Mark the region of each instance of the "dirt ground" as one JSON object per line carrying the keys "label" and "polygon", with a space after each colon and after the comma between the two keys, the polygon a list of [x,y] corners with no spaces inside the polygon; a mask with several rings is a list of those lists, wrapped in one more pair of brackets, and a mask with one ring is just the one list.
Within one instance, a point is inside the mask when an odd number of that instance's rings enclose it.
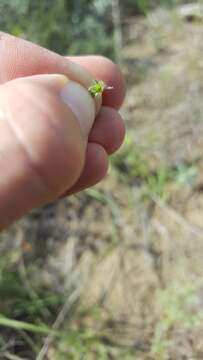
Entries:
{"label": "dirt ground", "polygon": [[[131,19],[126,30],[125,45],[123,51],[123,69],[128,83],[128,95],[122,111],[131,141],[130,149],[125,154],[126,144],[120,153],[130,161],[131,167],[123,170],[121,178],[118,168],[113,164],[106,179],[94,189],[33,212],[15,225],[2,236],[10,239],[0,244],[2,253],[15,250],[19,245],[23,250],[26,264],[35,259],[41,275],[37,280],[59,291],[68,286],[72,278],[80,290],[81,301],[84,307],[100,306],[100,318],[89,315],[82,320],[83,324],[104,331],[112,341],[125,348],[131,349],[133,355],[125,359],[150,360],[192,360],[203,359],[203,165],[203,24],[198,21],[191,22],[183,21],[174,13],[161,11],[152,14],[146,19]],[[131,158],[133,146],[142,158],[147,160],[148,172],[153,180],[153,186],[146,181],[137,163]],[[160,180],[153,174],[159,174],[163,167],[167,173],[175,170],[176,176],[169,180]],[[150,187],[149,196],[143,196],[143,182],[145,190]],[[164,198],[158,191],[164,187]],[[95,359],[90,353],[88,359]]]}

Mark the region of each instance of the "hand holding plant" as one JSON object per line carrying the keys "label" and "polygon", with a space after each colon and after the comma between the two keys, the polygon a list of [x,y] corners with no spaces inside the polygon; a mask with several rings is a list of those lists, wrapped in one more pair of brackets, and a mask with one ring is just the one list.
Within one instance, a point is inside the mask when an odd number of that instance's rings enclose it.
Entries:
{"label": "hand holding plant", "polygon": [[[0,102],[1,127],[0,160],[1,171],[0,192],[0,227],[3,228],[28,211],[35,207],[41,206],[66,194],[72,194],[93,185],[102,179],[107,172],[108,164],[108,156],[119,148],[124,136],[124,127],[120,116],[117,111],[123,101],[125,90],[124,82],[120,71],[110,60],[100,57],[86,57],[66,58],[33,44],[3,33],[1,37]],[[105,84],[111,84],[111,90],[105,91],[102,98],[101,94],[105,88]],[[103,79],[95,83],[95,79]]]}

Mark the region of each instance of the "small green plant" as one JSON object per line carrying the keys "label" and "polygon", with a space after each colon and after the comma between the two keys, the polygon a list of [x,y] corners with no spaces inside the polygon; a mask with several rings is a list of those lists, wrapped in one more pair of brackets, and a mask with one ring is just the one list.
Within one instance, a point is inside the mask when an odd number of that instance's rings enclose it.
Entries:
{"label": "small green plant", "polygon": [[101,95],[104,91],[105,90],[112,90],[113,88],[114,87],[107,86],[104,81],[100,80],[94,80],[93,84],[90,86],[88,90],[90,94],[93,98],[98,97],[96,96]]}

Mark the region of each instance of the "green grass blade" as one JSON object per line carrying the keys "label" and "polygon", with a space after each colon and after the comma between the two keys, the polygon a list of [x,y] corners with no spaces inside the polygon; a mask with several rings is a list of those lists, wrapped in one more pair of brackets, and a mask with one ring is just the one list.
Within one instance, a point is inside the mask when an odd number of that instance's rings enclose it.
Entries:
{"label": "green grass blade", "polygon": [[46,334],[53,334],[51,335],[58,337],[62,335],[60,333],[56,331],[51,329],[45,325],[41,324],[42,325],[38,325],[30,323],[20,321],[7,318],[1,315],[0,316],[0,326],[11,328],[18,330],[22,330],[29,331],[35,333],[48,335]]}

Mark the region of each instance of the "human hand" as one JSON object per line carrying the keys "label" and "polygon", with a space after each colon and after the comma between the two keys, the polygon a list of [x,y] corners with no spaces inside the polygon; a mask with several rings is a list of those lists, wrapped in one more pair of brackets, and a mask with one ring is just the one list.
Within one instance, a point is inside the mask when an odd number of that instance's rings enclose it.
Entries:
{"label": "human hand", "polygon": [[[124,126],[120,116],[117,111],[122,103],[125,93],[124,81],[118,68],[110,61],[104,58],[95,56],[66,58],[28,42],[3,33],[0,36],[0,53],[1,57],[0,78],[0,127],[1,131],[0,154],[0,166],[1,170],[0,183],[0,228],[3,228],[33,208],[41,206],[56,199],[64,194],[72,194],[95,184],[103,178],[108,168],[108,155],[117,150],[122,142],[124,135]],[[102,103],[101,98],[97,98],[95,102],[90,96],[86,89],[91,85],[94,79],[102,79],[109,85],[113,86],[114,90],[104,93]]]}

